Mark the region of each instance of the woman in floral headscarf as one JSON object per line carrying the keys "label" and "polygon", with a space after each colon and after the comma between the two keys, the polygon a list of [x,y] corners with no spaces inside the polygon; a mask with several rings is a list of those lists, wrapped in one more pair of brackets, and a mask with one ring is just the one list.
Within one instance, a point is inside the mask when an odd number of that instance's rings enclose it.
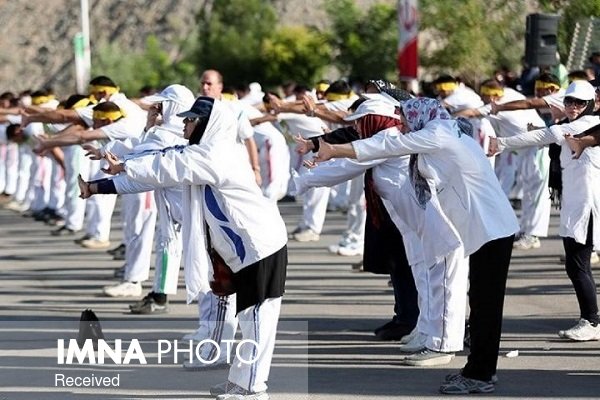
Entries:
{"label": "woman in floral headscarf", "polygon": [[322,142],[316,161],[322,161],[337,157],[348,157],[363,161],[407,155],[411,155],[410,168],[411,179],[419,205],[426,206],[431,197],[431,191],[435,191],[444,212],[458,233],[463,243],[466,256],[470,256],[470,288],[469,292],[471,341],[471,351],[466,366],[457,374],[450,374],[440,389],[441,393],[452,394],[485,393],[494,391],[493,379],[496,369],[501,331],[504,296],[514,234],[519,228],[515,215],[485,155],[479,145],[467,135],[469,126],[462,121],[452,119],[437,100],[425,98],[410,99],[402,104],[402,120],[404,124],[402,132],[394,131],[381,132],[370,138],[343,145],[328,145]]}

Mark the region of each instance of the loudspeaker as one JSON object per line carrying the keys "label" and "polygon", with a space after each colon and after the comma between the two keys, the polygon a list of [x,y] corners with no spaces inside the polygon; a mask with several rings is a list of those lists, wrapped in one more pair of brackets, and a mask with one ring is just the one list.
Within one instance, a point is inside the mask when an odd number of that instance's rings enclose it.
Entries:
{"label": "loudspeaker", "polygon": [[528,14],[526,21],[525,56],[525,60],[529,66],[551,66],[556,64],[557,41],[557,37],[559,16],[550,14],[536,14]]}

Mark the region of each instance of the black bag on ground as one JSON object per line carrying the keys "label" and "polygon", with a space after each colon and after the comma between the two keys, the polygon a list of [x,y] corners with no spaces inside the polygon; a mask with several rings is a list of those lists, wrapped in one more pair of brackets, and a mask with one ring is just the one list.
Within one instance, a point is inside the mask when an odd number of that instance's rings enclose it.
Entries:
{"label": "black bag on ground", "polygon": [[104,339],[104,334],[103,334],[101,325],[99,320],[95,313],[91,309],[87,309],[82,312],[80,320],[78,336],[77,339],[77,343],[80,348],[84,345],[87,338],[92,340],[94,349],[97,350],[98,346],[98,339]]}

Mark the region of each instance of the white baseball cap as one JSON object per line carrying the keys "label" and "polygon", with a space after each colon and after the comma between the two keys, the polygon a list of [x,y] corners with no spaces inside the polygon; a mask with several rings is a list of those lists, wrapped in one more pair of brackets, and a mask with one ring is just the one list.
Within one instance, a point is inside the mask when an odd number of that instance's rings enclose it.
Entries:
{"label": "white baseball cap", "polygon": [[401,119],[400,115],[401,111],[400,107],[392,102],[386,101],[379,99],[368,99],[360,104],[354,113],[349,115],[344,118],[345,121],[353,121],[357,119],[361,118],[369,114],[379,115],[384,116],[391,117],[397,119]]}
{"label": "white baseball cap", "polygon": [[595,90],[593,86],[587,81],[583,80],[576,80],[571,83],[566,90],[564,97],[570,97],[578,99],[587,101],[595,99]]}
{"label": "white baseball cap", "polygon": [[159,93],[145,97],[144,100],[150,103],[156,103],[164,101],[172,101],[181,105],[187,106],[194,102],[195,97],[191,91],[186,87],[182,85],[177,84],[173,84],[168,86]]}

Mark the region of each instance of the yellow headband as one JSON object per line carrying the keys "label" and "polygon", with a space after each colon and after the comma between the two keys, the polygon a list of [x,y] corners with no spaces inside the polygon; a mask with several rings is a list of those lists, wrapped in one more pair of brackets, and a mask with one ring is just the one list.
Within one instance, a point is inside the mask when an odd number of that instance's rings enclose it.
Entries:
{"label": "yellow headband", "polygon": [[560,88],[560,86],[554,83],[539,81],[540,80],[536,80],[535,83],[535,90],[548,89],[552,89],[559,90]]}
{"label": "yellow headband", "polygon": [[93,114],[93,119],[96,120],[109,120],[113,122],[125,116],[122,111],[94,111]]}
{"label": "yellow headband", "polygon": [[443,82],[445,83],[440,83],[435,86],[438,92],[439,91],[443,91],[447,92],[452,91],[458,88],[458,84],[454,82]]}
{"label": "yellow headband", "polygon": [[234,94],[226,93],[222,93],[221,98],[222,100],[231,101],[236,100],[237,98]]}
{"label": "yellow headband", "polygon": [[90,93],[95,93],[104,92],[110,95],[114,94],[119,92],[119,87],[106,86],[102,85],[90,85]]}
{"label": "yellow headband", "polygon": [[74,109],[83,108],[88,106],[93,103],[92,102],[89,98],[83,98],[72,105],[71,109]]}
{"label": "yellow headband", "polygon": [[328,89],[330,85],[325,83],[320,83],[316,85],[315,90],[318,92],[324,92]]}
{"label": "yellow headband", "polygon": [[480,94],[483,96],[496,96],[501,97],[505,94],[503,89],[495,88],[484,86],[483,85],[480,89]]}
{"label": "yellow headband", "polygon": [[36,96],[31,99],[33,105],[39,105],[44,104],[52,100],[53,96]]}
{"label": "yellow headband", "polygon": [[353,93],[352,92],[348,94],[328,93],[325,97],[327,101],[333,101],[344,100],[348,99],[352,97]]}

